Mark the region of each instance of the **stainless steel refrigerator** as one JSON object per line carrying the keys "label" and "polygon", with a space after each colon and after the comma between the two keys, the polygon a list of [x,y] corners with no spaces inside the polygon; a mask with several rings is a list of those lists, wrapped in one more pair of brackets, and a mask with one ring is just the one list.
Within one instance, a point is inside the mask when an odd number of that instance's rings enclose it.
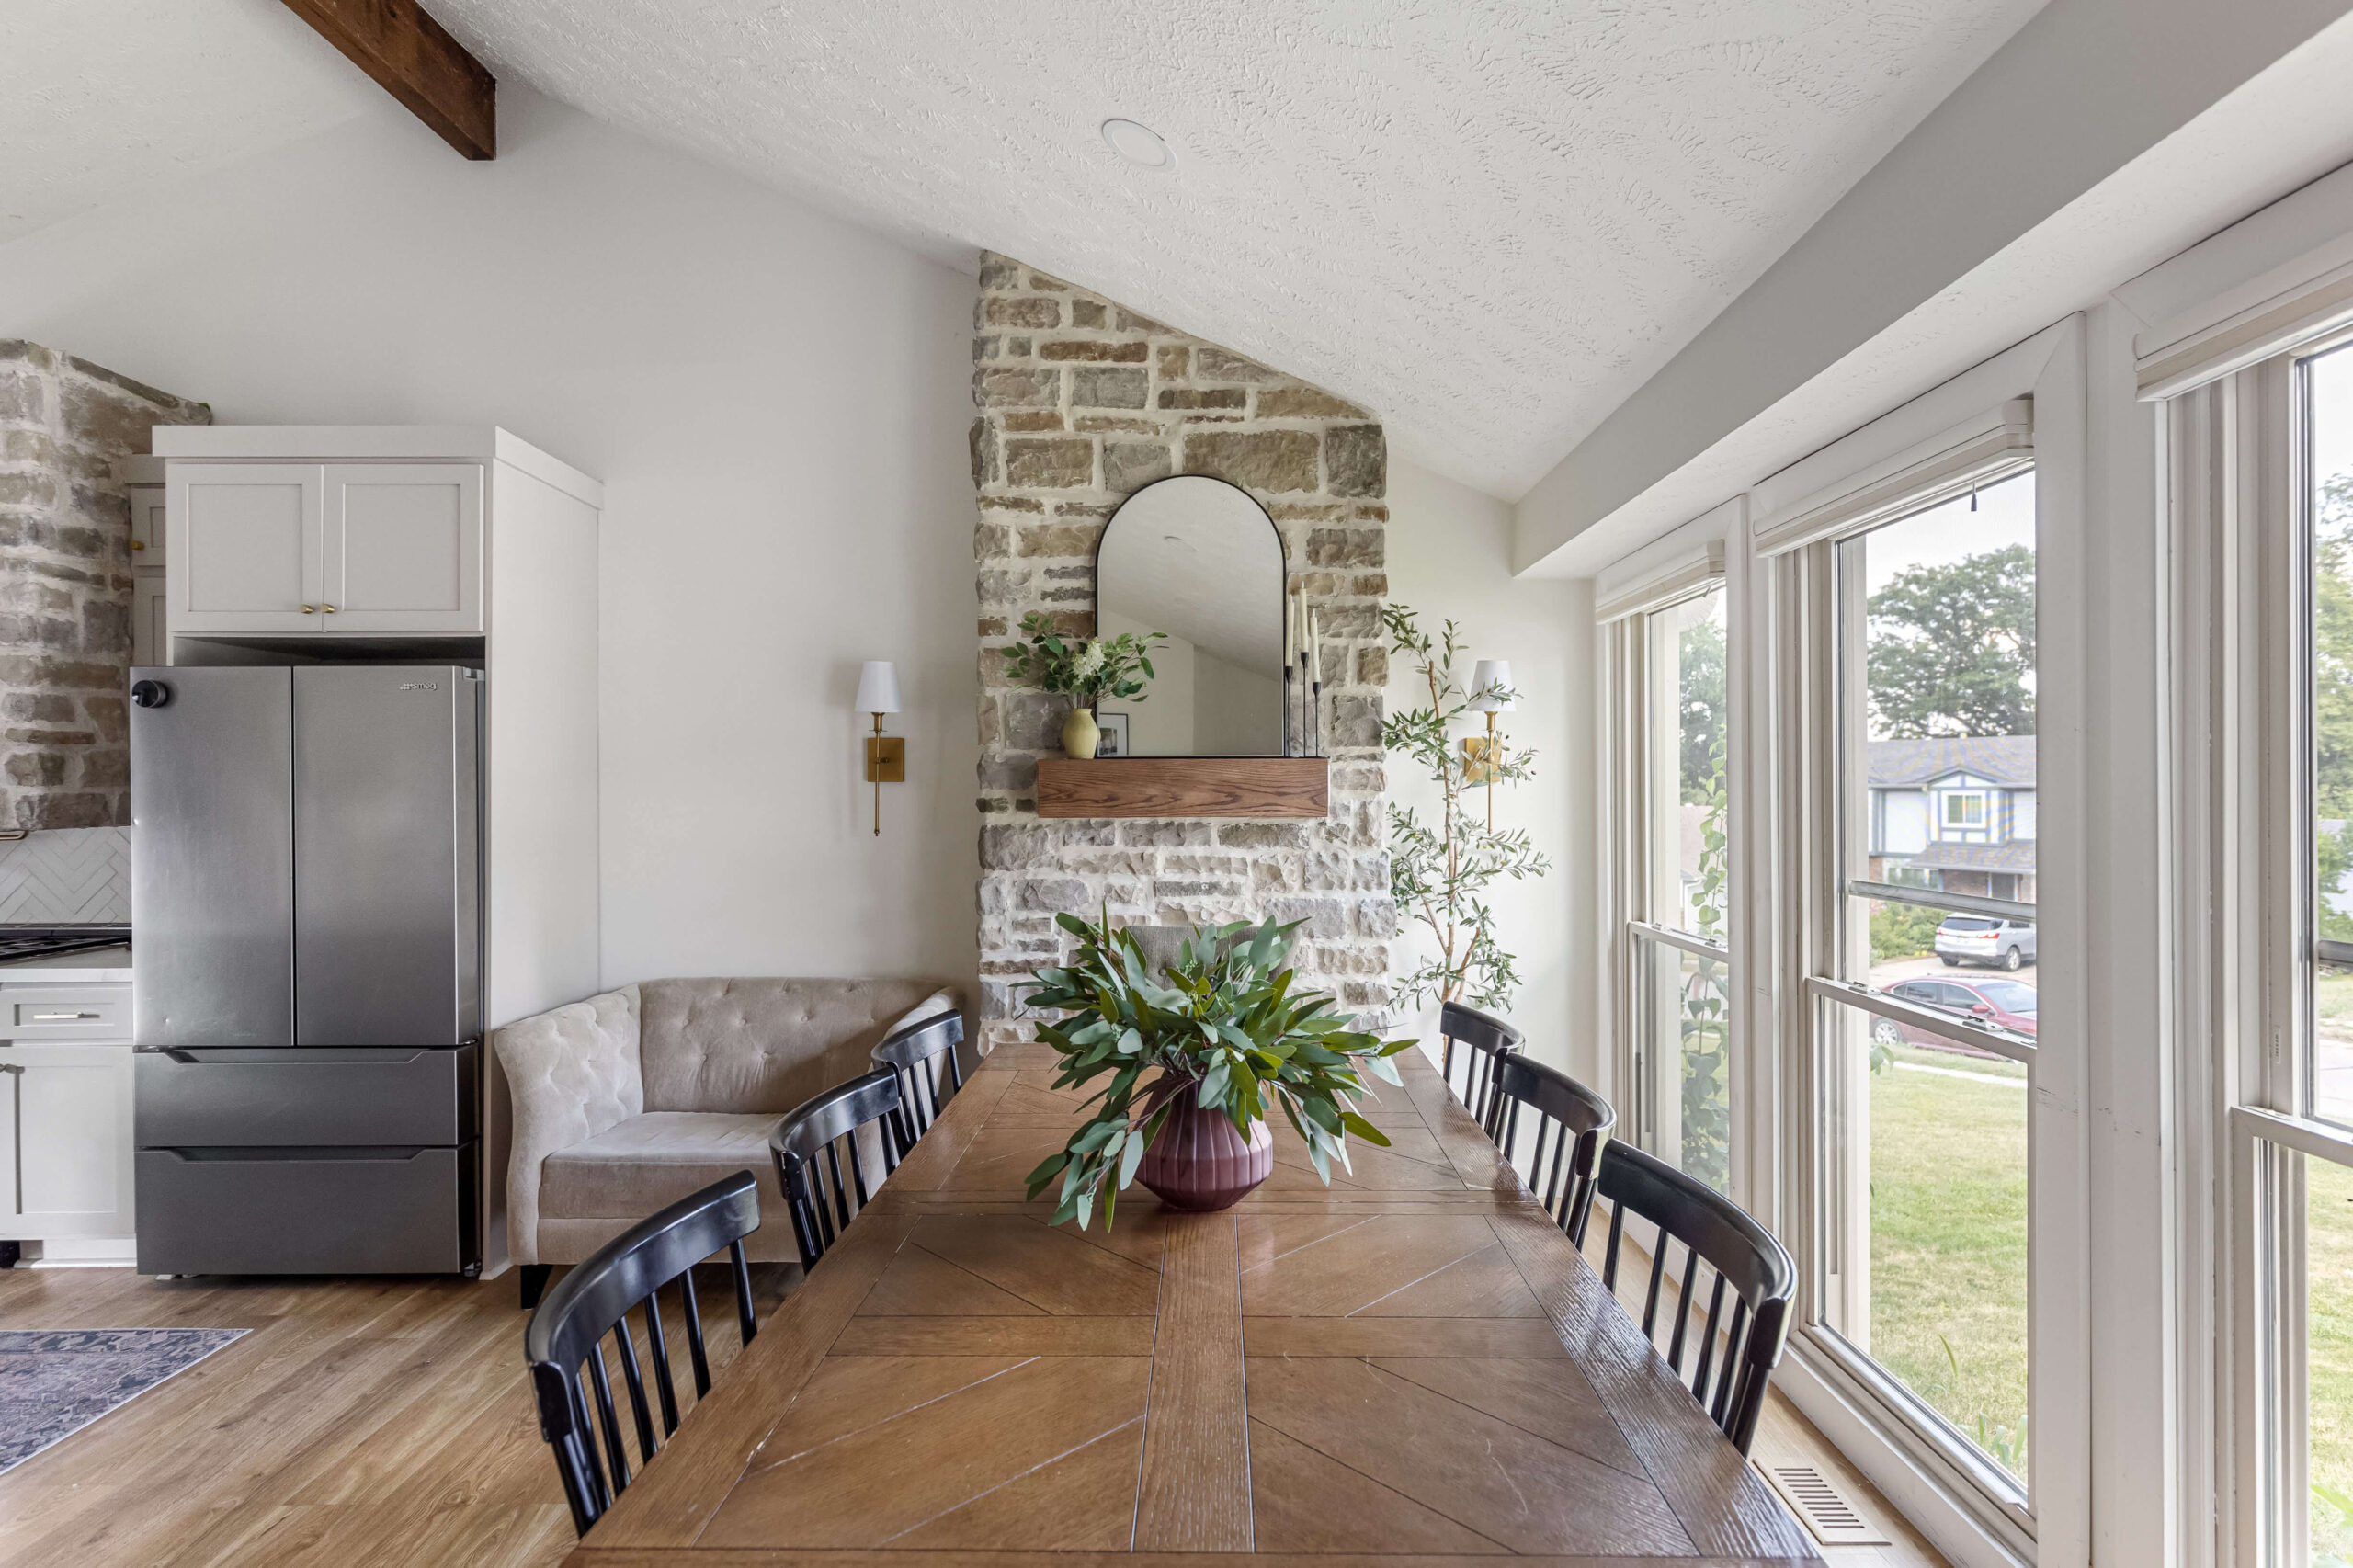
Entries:
{"label": "stainless steel refrigerator", "polygon": [[347,665],[134,668],[131,682],[137,1249],[142,1274],[478,1272],[481,890],[479,867],[481,675],[458,666]]}

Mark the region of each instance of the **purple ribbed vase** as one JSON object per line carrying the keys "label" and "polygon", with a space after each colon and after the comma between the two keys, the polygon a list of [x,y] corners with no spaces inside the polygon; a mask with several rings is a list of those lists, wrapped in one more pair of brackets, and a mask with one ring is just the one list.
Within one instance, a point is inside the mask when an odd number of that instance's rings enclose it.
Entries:
{"label": "purple ribbed vase", "polygon": [[1222,1109],[1198,1108],[1188,1094],[1173,1111],[1142,1158],[1137,1178],[1172,1209],[1205,1212],[1231,1207],[1272,1174],[1272,1136],[1264,1119],[1255,1122],[1246,1142]]}

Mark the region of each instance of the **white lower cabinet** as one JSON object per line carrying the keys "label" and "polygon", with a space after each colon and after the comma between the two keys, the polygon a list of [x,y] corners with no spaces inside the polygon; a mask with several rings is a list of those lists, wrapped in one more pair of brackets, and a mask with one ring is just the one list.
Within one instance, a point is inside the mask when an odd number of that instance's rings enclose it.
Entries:
{"label": "white lower cabinet", "polygon": [[17,1020],[12,1037],[0,1039],[0,1239],[26,1244],[27,1258],[51,1263],[131,1263],[134,1255],[133,1051],[129,1040],[87,1038],[123,1026],[128,986],[0,987],[0,1029]]}

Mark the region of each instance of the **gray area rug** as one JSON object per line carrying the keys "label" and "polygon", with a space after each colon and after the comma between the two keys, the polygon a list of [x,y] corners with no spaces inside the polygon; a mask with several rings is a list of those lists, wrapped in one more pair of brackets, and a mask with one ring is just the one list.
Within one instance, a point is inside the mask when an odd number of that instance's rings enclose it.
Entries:
{"label": "gray area rug", "polygon": [[0,1473],[5,1471],[245,1335],[243,1329],[154,1328],[84,1330],[0,1331]]}

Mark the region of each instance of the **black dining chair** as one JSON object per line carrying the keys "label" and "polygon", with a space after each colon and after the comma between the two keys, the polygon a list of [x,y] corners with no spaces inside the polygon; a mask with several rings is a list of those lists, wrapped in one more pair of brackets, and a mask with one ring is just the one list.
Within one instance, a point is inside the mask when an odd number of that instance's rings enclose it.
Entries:
{"label": "black dining chair", "polygon": [[[1644,1335],[1656,1345],[1660,1302],[1673,1245],[1679,1243],[1686,1253],[1665,1358],[1680,1379],[1705,1263],[1713,1278],[1703,1325],[1696,1335],[1697,1363],[1689,1386],[1710,1415],[1745,1455],[1750,1450],[1769,1378],[1785,1347],[1797,1277],[1793,1263],[1779,1241],[1731,1200],[1676,1167],[1623,1142],[1612,1141],[1601,1153],[1597,1196],[1610,1206],[1603,1284],[1615,1294],[1620,1252],[1629,1213],[1657,1227],[1641,1324]],[[1726,1290],[1734,1298],[1728,1325],[1722,1320]],[[1719,1362],[1719,1325],[1725,1329]]]}
{"label": "black dining chair", "polygon": [[[1516,1051],[1499,1056],[1495,1068],[1495,1113],[1494,1133],[1499,1148],[1574,1244],[1582,1246],[1596,1191],[1601,1157],[1615,1125],[1615,1110],[1602,1096],[1567,1074]],[[1534,1138],[1524,1166],[1518,1158],[1524,1117]]]}
{"label": "black dining chair", "polygon": [[[1446,1002],[1440,1009],[1441,1074],[1449,1088],[1493,1138],[1496,1131],[1493,1123],[1495,1065],[1503,1057],[1519,1051],[1525,1040],[1520,1031],[1495,1017],[1461,1003]],[[1458,1082],[1456,1064],[1458,1047],[1462,1062]]]}
{"label": "black dining chair", "polygon": [[[527,1327],[526,1354],[535,1388],[542,1436],[553,1450],[577,1532],[584,1536],[630,1483],[630,1465],[609,1381],[605,1337],[612,1335],[631,1411],[641,1466],[652,1460],[658,1447],[643,1375],[628,1313],[641,1308],[665,1444],[679,1426],[679,1404],[661,1309],[660,1290],[675,1280],[680,1291],[697,1400],[710,1391],[710,1368],[692,1267],[723,1249],[731,1257],[741,1342],[748,1346],[757,1331],[744,1241],[759,1224],[758,1187],[753,1173],[744,1170],[680,1200],[633,1226],[564,1275],[538,1306]],[[597,1453],[600,1424],[605,1460]]]}
{"label": "black dining chair", "polygon": [[[804,1269],[813,1267],[870,1199],[880,1181],[870,1184],[858,1133],[870,1123],[877,1128],[884,1176],[894,1170],[901,1156],[899,1131],[904,1107],[895,1070],[884,1067],[815,1096],[790,1112],[771,1134],[770,1144]],[[847,1144],[849,1173],[845,1180],[841,1151]]]}
{"label": "black dining chair", "polygon": [[903,1107],[900,1118],[902,1152],[908,1151],[938,1117],[949,1096],[963,1087],[958,1051],[965,1036],[961,1012],[949,1011],[919,1020],[892,1034],[872,1049],[871,1060],[876,1068],[891,1070],[899,1081]]}

